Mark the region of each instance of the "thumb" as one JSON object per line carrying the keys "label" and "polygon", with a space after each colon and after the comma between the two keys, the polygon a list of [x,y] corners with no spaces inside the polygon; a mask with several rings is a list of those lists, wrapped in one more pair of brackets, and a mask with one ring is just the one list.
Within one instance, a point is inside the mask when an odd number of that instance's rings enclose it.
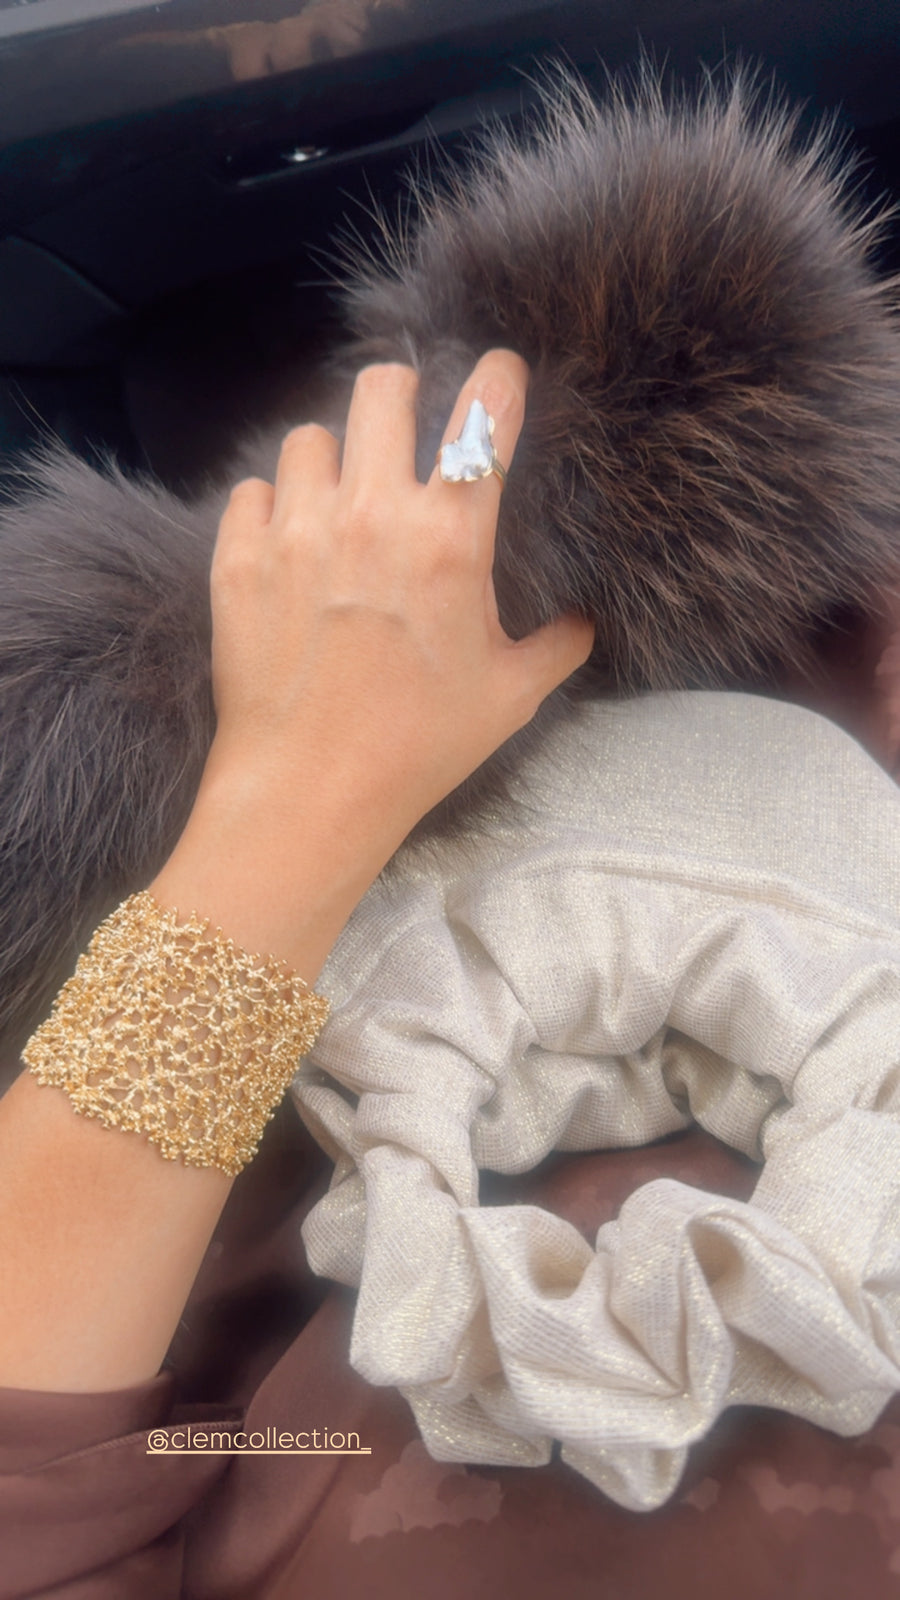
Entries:
{"label": "thumb", "polygon": [[515,674],[520,692],[533,699],[535,708],[587,660],[593,647],[595,633],[594,624],[577,614],[567,613],[522,639],[510,644],[509,669]]}

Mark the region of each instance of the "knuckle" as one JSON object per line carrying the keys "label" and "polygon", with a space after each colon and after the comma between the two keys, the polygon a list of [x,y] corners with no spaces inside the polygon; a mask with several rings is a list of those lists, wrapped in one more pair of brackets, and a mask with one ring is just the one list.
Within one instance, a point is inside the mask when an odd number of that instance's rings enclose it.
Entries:
{"label": "knuckle", "polygon": [[[470,499],[464,504],[459,503],[446,509],[443,515],[436,517],[432,525],[432,544],[435,560],[446,570],[461,572],[481,569],[485,562],[485,543],[481,520],[475,513],[476,509]],[[467,490],[473,486],[465,485]]]}
{"label": "knuckle", "polygon": [[477,365],[472,380],[473,388],[494,421],[517,423],[521,420],[529,381],[529,370],[523,359],[511,350],[495,349],[486,353]]}
{"label": "knuckle", "polygon": [[245,539],[232,537],[219,540],[214,550],[210,574],[211,587],[214,591],[223,590],[244,584],[255,566],[256,552]]}
{"label": "knuckle", "polygon": [[214,559],[210,575],[210,593],[212,598],[224,597],[241,590],[245,587],[249,569],[230,555],[226,557],[218,557]]}
{"label": "knuckle", "polygon": [[460,596],[467,594],[480,577],[480,565],[466,546],[457,540],[438,537],[432,540],[423,565],[432,582],[450,586],[450,591]]}
{"label": "knuckle", "polygon": [[373,543],[382,532],[382,518],[377,507],[369,496],[362,491],[349,497],[341,508],[337,520],[336,532],[339,540],[343,542],[366,545]]}
{"label": "knuckle", "polygon": [[431,542],[432,564],[443,572],[462,573],[467,571],[475,564],[473,542],[458,526],[438,525],[434,530]]}
{"label": "knuckle", "polygon": [[504,422],[518,419],[522,409],[522,395],[508,380],[505,375],[497,374],[486,378],[481,387],[481,399],[486,411],[495,422]]}

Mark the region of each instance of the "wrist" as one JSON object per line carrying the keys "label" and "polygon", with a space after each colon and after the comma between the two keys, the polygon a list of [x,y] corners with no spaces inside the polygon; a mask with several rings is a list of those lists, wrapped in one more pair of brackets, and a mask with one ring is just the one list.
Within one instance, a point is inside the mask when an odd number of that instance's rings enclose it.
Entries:
{"label": "wrist", "polygon": [[388,807],[364,806],[357,797],[323,775],[292,773],[283,766],[221,760],[217,755],[209,760],[193,810],[178,845],[149,889],[158,901],[186,915],[191,911],[208,918],[248,952],[278,956],[311,985],[353,910],[403,839],[385,825]]}

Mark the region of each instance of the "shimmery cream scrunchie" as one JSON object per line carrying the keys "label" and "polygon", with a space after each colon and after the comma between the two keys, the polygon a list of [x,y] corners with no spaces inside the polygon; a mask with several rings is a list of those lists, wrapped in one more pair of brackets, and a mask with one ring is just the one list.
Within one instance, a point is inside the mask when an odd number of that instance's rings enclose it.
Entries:
{"label": "shimmery cream scrunchie", "polygon": [[[676,1488],[689,1447],[730,1403],[780,1407],[845,1435],[866,1431],[900,1383],[900,792],[849,737],[811,712],[745,695],[681,694],[584,709],[544,746],[523,781],[526,810],[466,841],[408,849],[359,907],[320,980],[333,999],[332,1017],[294,1083],[302,1115],[337,1163],[330,1190],[309,1215],[303,1233],[314,1270],[360,1287],[350,1360],[369,1382],[398,1386],[410,1402],[428,1449],[441,1460],[540,1465],[560,1439],[564,1459],[621,1504],[638,1510],[660,1505]],[[765,1163],[751,1204],[659,1179],[635,1191],[590,1247],[572,1225],[533,1206],[478,1207],[478,1168],[522,1172],[551,1152],[638,1145],[694,1122]]]}

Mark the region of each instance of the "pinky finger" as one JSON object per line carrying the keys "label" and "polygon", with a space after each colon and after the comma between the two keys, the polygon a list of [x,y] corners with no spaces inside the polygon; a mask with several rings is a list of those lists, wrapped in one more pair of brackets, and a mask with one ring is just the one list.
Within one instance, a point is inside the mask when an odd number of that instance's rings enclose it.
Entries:
{"label": "pinky finger", "polygon": [[231,490],[223,520],[227,517],[230,521],[266,522],[270,520],[274,504],[275,491],[272,485],[266,481],[258,478],[247,478],[237,483]]}
{"label": "pinky finger", "polygon": [[274,488],[262,479],[246,479],[235,485],[231,492],[220,522],[213,557],[213,571],[218,576],[234,567],[239,569],[257,547],[260,535],[268,530],[274,506]]}

